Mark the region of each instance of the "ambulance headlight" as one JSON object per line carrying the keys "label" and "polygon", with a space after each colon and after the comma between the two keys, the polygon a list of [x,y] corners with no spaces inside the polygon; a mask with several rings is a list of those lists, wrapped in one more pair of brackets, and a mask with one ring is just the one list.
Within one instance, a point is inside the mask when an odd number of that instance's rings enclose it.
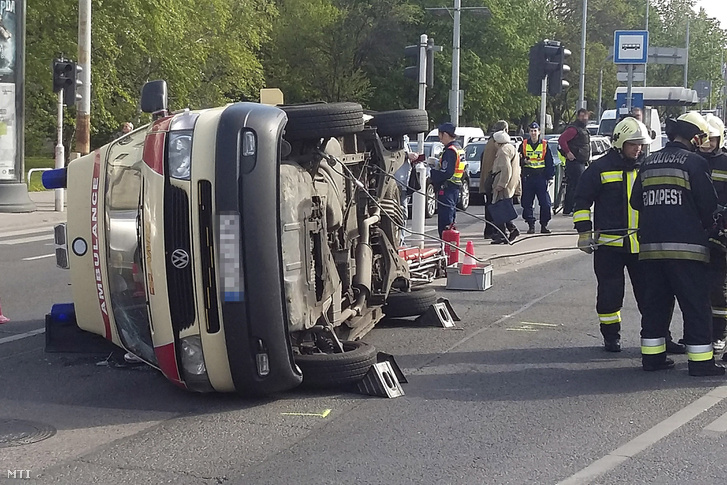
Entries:
{"label": "ambulance headlight", "polygon": [[191,164],[192,131],[183,131],[181,132],[170,132],[168,140],[168,161],[169,173],[171,177],[184,180],[190,180]]}
{"label": "ambulance headlight", "polygon": [[180,339],[181,349],[180,353],[181,357],[182,365],[185,375],[199,376],[206,375],[207,372],[203,355],[201,339],[199,335],[192,336]]}

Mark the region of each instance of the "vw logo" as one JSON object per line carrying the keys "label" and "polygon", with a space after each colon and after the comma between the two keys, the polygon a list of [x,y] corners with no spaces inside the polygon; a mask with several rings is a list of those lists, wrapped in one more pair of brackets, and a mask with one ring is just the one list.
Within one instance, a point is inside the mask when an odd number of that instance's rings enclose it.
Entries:
{"label": "vw logo", "polygon": [[185,250],[181,249],[175,249],[171,256],[171,261],[173,266],[178,269],[182,269],[188,266],[189,262],[189,254]]}

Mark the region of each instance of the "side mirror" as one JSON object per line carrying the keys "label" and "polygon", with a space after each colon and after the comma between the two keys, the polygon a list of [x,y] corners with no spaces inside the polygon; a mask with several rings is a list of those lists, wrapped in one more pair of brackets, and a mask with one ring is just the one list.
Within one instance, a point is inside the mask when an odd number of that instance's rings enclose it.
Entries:
{"label": "side mirror", "polygon": [[154,114],[161,113],[166,114],[167,108],[167,86],[166,81],[161,80],[145,82],[141,92],[141,108],[142,112]]}

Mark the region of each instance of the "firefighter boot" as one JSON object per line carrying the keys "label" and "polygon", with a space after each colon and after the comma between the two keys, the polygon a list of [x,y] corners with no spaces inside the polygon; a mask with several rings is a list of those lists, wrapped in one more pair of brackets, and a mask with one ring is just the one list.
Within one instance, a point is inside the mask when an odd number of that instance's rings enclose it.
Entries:
{"label": "firefighter boot", "polygon": [[688,361],[688,372],[690,376],[720,376],[725,375],[725,368],[715,363],[714,359],[703,361]]}
{"label": "firefighter boot", "polygon": [[620,338],[617,334],[616,336],[612,336],[604,337],[604,349],[609,352],[621,352],[621,345]]}
{"label": "firefighter boot", "polygon": [[534,220],[533,222],[528,221],[528,227],[527,234],[534,234],[535,232],[535,224]]}
{"label": "firefighter boot", "polygon": [[552,232],[550,231],[552,230],[548,229],[547,224],[542,224],[541,222],[541,229],[540,233],[543,234],[549,234]]}
{"label": "firefighter boot", "polygon": [[673,360],[666,357],[666,353],[659,353],[661,354],[649,355],[642,355],[642,367],[644,371],[652,371],[665,370],[673,368],[675,364]]}
{"label": "firefighter boot", "polygon": [[686,354],[686,346],[681,340],[678,342],[674,342],[670,337],[666,342],[666,352],[669,354]]}

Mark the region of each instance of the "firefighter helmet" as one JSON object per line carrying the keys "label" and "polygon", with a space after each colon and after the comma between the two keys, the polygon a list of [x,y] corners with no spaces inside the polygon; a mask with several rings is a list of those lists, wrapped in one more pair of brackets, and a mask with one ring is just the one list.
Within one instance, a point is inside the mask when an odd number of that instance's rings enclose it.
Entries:
{"label": "firefighter helmet", "polygon": [[[721,119],[713,114],[709,113],[704,116],[709,128],[709,138],[719,138],[718,148],[722,148],[724,141],[724,132],[725,126]],[[709,140],[707,140],[703,146],[703,148],[709,148]]]}
{"label": "firefighter helmet", "polygon": [[647,128],[644,124],[633,117],[626,117],[615,126],[612,137],[613,145],[619,151],[623,149],[623,144],[626,142],[643,145],[650,144],[652,140]]}
{"label": "firefighter helmet", "polygon": [[695,111],[690,111],[667,123],[667,134],[672,140],[676,135],[689,141],[693,148],[701,146],[708,137],[709,127],[703,116]]}

